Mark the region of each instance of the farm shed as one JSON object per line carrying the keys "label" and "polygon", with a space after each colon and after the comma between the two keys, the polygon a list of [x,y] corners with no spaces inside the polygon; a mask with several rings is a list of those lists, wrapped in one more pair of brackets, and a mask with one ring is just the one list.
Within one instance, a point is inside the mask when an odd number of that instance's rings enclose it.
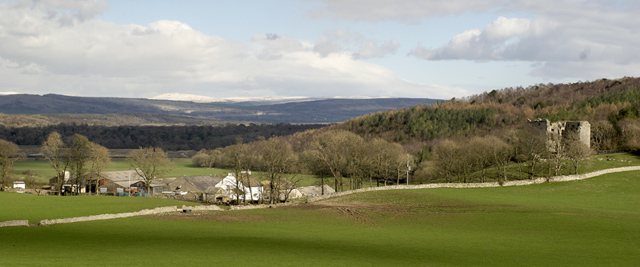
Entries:
{"label": "farm shed", "polygon": [[[168,184],[167,191],[171,192],[175,192],[175,195],[182,195],[182,198],[188,200],[204,200],[204,194],[208,188],[213,187],[222,181],[222,177],[215,175],[209,175],[207,176],[185,176],[177,178],[173,181]],[[186,192],[186,194],[182,193]]]}
{"label": "farm shed", "polygon": [[176,180],[178,178],[155,178],[151,183],[150,188],[150,192],[146,192],[147,188],[146,183],[145,181],[138,181],[132,184],[131,186],[137,188],[139,192],[148,193],[151,195],[156,195],[161,194],[165,191],[167,191],[169,187],[168,184]]}
{"label": "farm shed", "polygon": [[26,189],[26,185],[24,181],[14,181],[13,184],[13,188],[16,189]]}
{"label": "farm shed", "polygon": [[227,196],[227,192],[223,189],[219,187],[211,186],[209,187],[208,187],[204,193],[204,201],[211,203],[216,202],[229,202],[231,199]]}
{"label": "farm shed", "polygon": [[143,181],[142,177],[138,175],[135,171],[113,171],[111,172],[103,172],[101,176],[100,184],[99,189],[99,193],[105,194],[111,194],[116,195],[118,192],[118,188],[122,188],[123,192],[130,188],[135,182]]}

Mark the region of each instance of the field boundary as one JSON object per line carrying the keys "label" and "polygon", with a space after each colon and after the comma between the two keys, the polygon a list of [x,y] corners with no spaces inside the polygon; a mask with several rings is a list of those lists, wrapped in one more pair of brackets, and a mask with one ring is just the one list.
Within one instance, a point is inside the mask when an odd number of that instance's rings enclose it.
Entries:
{"label": "field boundary", "polygon": [[545,183],[550,182],[563,182],[581,180],[612,173],[631,171],[640,171],[640,166],[630,166],[628,167],[623,167],[607,169],[578,175],[567,175],[551,177],[547,181],[547,178],[540,178],[529,180],[506,181],[502,185],[498,182],[476,183],[439,183],[415,185],[399,185],[365,188],[334,193],[326,195],[313,197],[307,199],[307,202],[314,202],[330,198],[354,194],[364,192],[386,190],[415,189],[440,188],[483,188],[494,187],[517,186],[521,186]]}
{"label": "field boundary", "polygon": [[[441,183],[414,185],[401,185],[377,187],[365,188],[334,193],[322,196],[308,198],[306,202],[314,202],[326,199],[359,193],[372,191],[389,190],[416,189],[439,188],[479,188],[532,185],[550,182],[563,182],[581,180],[612,173],[631,171],[640,171],[640,166],[629,166],[602,170],[585,174],[557,176],[548,179],[544,178],[539,178],[531,180],[527,180],[507,181],[501,184],[497,182],[481,183]],[[149,215],[182,211],[182,212],[193,211],[223,211],[220,207],[213,205],[207,206],[198,206],[177,208],[177,206],[161,207],[133,212],[95,215],[58,219],[47,219],[39,221],[38,226],[47,226],[57,224],[124,218],[138,216]],[[286,203],[285,204],[236,206],[229,210],[240,210],[269,208],[281,206],[290,206],[296,204]],[[14,220],[10,221],[0,222],[0,228],[4,227],[21,226],[31,226],[27,220]]]}

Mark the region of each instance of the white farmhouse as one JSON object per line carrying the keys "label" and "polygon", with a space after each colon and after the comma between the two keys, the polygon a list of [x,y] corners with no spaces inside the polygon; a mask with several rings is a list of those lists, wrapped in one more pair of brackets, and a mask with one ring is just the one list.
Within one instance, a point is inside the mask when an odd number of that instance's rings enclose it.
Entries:
{"label": "white farmhouse", "polygon": [[233,200],[237,199],[237,194],[240,194],[239,198],[243,201],[248,200],[255,201],[259,201],[262,197],[263,192],[263,188],[260,182],[259,182],[251,175],[251,171],[241,171],[241,178],[239,182],[238,182],[234,174],[235,173],[228,173],[228,175],[217,184],[216,183],[215,187],[221,188],[226,192],[227,196]]}

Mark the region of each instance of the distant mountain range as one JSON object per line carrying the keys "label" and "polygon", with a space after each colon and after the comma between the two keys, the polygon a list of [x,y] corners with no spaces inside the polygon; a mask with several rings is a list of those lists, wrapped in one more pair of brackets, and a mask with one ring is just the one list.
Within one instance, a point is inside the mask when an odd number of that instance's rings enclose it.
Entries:
{"label": "distant mountain range", "polygon": [[221,99],[182,94],[174,94],[158,96],[154,99],[94,97],[80,97],[52,94],[40,95],[18,94],[8,94],[0,96],[0,113],[9,114],[77,114],[94,114],[128,114],[143,114],[147,118],[153,114],[162,115],[157,117],[165,117],[172,114],[172,120],[171,124],[175,124],[176,118],[184,117],[186,122],[191,118],[206,118],[214,121],[272,123],[330,123],[341,122],[356,117],[380,111],[432,104],[439,100],[422,98],[381,98],[359,99],[339,98],[319,99],[300,97],[276,98],[241,98]]}

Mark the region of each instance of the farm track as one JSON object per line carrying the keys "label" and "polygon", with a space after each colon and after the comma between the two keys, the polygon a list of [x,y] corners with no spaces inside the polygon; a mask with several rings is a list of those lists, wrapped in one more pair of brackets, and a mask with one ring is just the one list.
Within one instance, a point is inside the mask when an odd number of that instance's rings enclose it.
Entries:
{"label": "farm track", "polygon": [[[591,178],[605,174],[630,171],[640,171],[640,166],[630,166],[617,168],[607,169],[585,174],[552,177],[547,180],[546,178],[540,178],[533,180],[528,180],[510,181],[500,184],[496,182],[492,183],[469,183],[465,184],[453,183],[426,184],[420,185],[401,185],[381,187],[366,188],[341,192],[319,197],[311,198],[307,200],[313,205],[303,205],[302,208],[331,208],[336,209],[344,215],[354,219],[356,223],[376,225],[358,210],[363,209],[385,209],[389,207],[377,206],[373,207],[364,205],[355,205],[324,203],[312,203],[322,200],[359,193],[372,191],[385,190],[421,189],[432,188],[479,188],[528,185],[552,182],[561,182],[581,180]],[[170,207],[158,208],[151,210],[143,210],[135,212],[96,215],[68,218],[63,219],[43,220],[37,225],[29,225],[28,221],[20,220],[0,222],[0,228],[4,227],[19,226],[46,226],[54,224],[123,218],[137,216],[163,214],[175,212],[196,211],[223,211],[219,207],[212,205],[210,206],[201,206],[189,207],[183,206],[182,208]],[[244,206],[233,208],[231,210],[251,209],[300,206],[298,205],[287,204]]]}

